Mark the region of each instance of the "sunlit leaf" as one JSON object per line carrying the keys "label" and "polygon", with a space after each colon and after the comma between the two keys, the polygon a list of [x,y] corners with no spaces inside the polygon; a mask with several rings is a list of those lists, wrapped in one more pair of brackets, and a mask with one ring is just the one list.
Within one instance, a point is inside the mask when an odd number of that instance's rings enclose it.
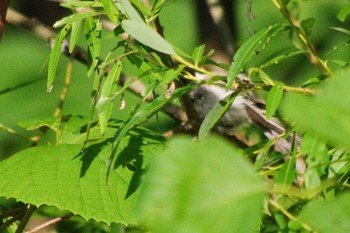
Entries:
{"label": "sunlit leaf", "polygon": [[55,41],[54,45],[50,54],[48,69],[47,88],[47,92],[49,92],[52,90],[53,84],[56,74],[58,64],[60,56],[61,56],[63,46],[62,44],[70,28],[70,26],[65,26],[58,34],[55,40]]}
{"label": "sunlit leaf", "polygon": [[157,156],[150,165],[150,169],[145,178],[140,201],[136,212],[140,219],[147,222],[155,233],[173,232],[174,233],[193,232],[210,233],[214,232],[237,233],[248,233],[257,232],[259,227],[265,193],[264,181],[257,175],[252,167],[232,145],[221,139],[215,138],[208,138],[198,143],[189,138],[175,138],[168,143],[164,151],[160,151]]}
{"label": "sunlit leaf", "polygon": [[114,3],[110,0],[101,0],[103,7],[107,14],[109,18],[113,23],[117,23],[118,21],[119,12],[116,7]]}
{"label": "sunlit leaf", "polygon": [[81,7],[102,7],[102,4],[100,2],[94,1],[83,1],[75,0],[71,0],[61,3],[60,5],[67,8],[75,9]]}
{"label": "sunlit leaf", "polygon": [[276,184],[280,184],[284,186],[290,186],[294,182],[296,177],[295,162],[296,162],[294,158],[289,158],[283,165],[279,171],[277,173],[275,177],[275,180]]}
{"label": "sunlit leaf", "polygon": [[153,16],[153,14],[151,10],[146,6],[145,5],[145,4],[141,2],[143,1],[135,0],[130,0],[130,1],[142,15],[149,17]]}
{"label": "sunlit leaf", "polygon": [[48,118],[44,118],[28,119],[24,120],[17,123],[20,126],[28,130],[37,130],[43,127],[47,127],[55,131],[57,131],[59,126],[59,118],[57,117],[46,117]]}
{"label": "sunlit leaf", "polygon": [[275,113],[281,102],[283,95],[283,83],[276,83],[276,85],[272,87],[270,91],[268,92],[266,100],[266,116],[267,118],[271,118]]}
{"label": "sunlit leaf", "polygon": [[123,22],[122,20],[122,26],[124,30],[141,43],[153,49],[163,53],[172,55],[176,53],[175,52],[171,45],[163,38],[156,32],[154,31],[150,28],[144,23],[140,23],[135,21],[124,20]]}
{"label": "sunlit leaf", "polygon": [[[102,143],[93,145],[86,148],[84,152],[81,151],[82,145],[64,144],[53,146],[49,146],[30,148],[12,156],[8,159],[0,163],[1,177],[4,182],[0,182],[0,195],[6,197],[12,197],[25,203],[30,203],[37,206],[46,205],[52,205],[62,210],[68,210],[85,218],[108,223],[116,222],[120,222],[125,224],[136,223],[135,219],[131,216],[138,194],[136,180],[139,180],[143,170],[142,156],[150,155],[150,151],[146,147],[151,145],[146,145],[147,139],[135,136],[124,139],[123,150],[128,150],[128,154],[134,152],[134,157],[125,158],[119,162],[118,167],[115,172],[110,173],[108,181],[106,181],[106,165],[105,161],[111,150],[111,145],[108,143]],[[129,170],[126,165],[130,163],[133,158],[136,162],[133,163],[134,171]]]}
{"label": "sunlit leaf", "polygon": [[79,40],[81,28],[82,26],[82,20],[80,20],[72,23],[72,27],[71,31],[69,47],[69,52],[72,53],[77,42]]}
{"label": "sunlit leaf", "polygon": [[89,18],[85,20],[85,35],[87,39],[89,54],[91,58],[92,62],[92,63],[88,71],[88,76],[90,76],[96,67],[98,63],[101,49],[101,35],[102,25],[99,19],[93,18]]}
{"label": "sunlit leaf", "polygon": [[201,61],[203,57],[203,55],[205,51],[205,45],[202,45],[197,47],[193,50],[192,54],[192,58],[194,62],[194,63],[197,67],[198,65]]}
{"label": "sunlit leaf", "polygon": [[257,48],[262,45],[266,43],[270,38],[274,34],[285,29],[287,25],[281,24],[276,25],[272,26],[262,29],[258,32],[252,36],[238,49],[233,58],[233,60],[229,69],[227,79],[227,83],[226,87],[231,88],[234,81],[236,77],[242,70],[247,61],[254,55]]}
{"label": "sunlit leaf", "polygon": [[[100,98],[108,98],[112,97],[116,90],[118,81],[121,73],[122,65],[122,61],[118,60],[109,73],[104,82],[102,87],[101,92]],[[109,100],[108,104],[103,105],[103,107],[100,105],[97,109],[99,113],[99,119],[101,131],[103,135],[107,127],[108,122],[111,116],[113,107],[113,102]]]}
{"label": "sunlit leaf", "polygon": [[133,21],[140,23],[144,23],[144,21],[139,14],[131,4],[129,1],[130,0],[121,0],[119,1],[115,1],[115,4],[118,9],[124,14],[127,15],[130,20]]}
{"label": "sunlit leaf", "polygon": [[78,13],[68,16],[64,18],[59,21],[58,21],[52,26],[56,27],[60,27],[73,22],[78,21],[95,16],[101,13],[95,12],[81,12],[83,13]]}
{"label": "sunlit leaf", "polygon": [[345,22],[346,19],[350,13],[350,7],[349,5],[344,7],[343,7],[339,13],[338,12],[337,17],[340,21]]}

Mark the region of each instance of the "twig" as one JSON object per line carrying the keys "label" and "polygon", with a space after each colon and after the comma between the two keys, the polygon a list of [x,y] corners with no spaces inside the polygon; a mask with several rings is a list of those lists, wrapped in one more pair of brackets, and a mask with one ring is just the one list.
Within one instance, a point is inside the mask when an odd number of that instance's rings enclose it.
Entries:
{"label": "twig", "polygon": [[327,75],[331,75],[332,73],[330,69],[328,67],[325,61],[322,60],[319,56],[313,45],[309,42],[308,38],[304,32],[300,29],[299,23],[296,19],[288,10],[285,4],[280,1],[282,0],[272,0],[275,5],[287,20],[293,28],[296,33],[297,36],[306,48],[308,52],[310,61],[312,63],[319,67],[322,72]]}
{"label": "twig", "polygon": [[13,224],[13,223],[17,221],[23,217],[23,213],[19,213],[21,214],[18,214],[14,216],[10,219],[5,222],[5,223],[0,225],[0,232],[2,232],[7,228]]}
{"label": "twig", "polygon": [[28,204],[27,210],[26,211],[19,225],[18,226],[18,227],[15,232],[16,233],[22,233],[24,230],[29,220],[36,208],[34,205]]}
{"label": "twig", "polygon": [[296,217],[293,215],[281,205],[277,202],[275,200],[271,200],[270,198],[269,203],[271,204],[276,208],[281,211],[284,215],[288,217],[289,219],[298,223],[305,229],[309,232],[315,232],[315,231],[312,227],[305,223],[301,221]]}
{"label": "twig", "polygon": [[61,221],[71,218],[73,216],[75,216],[71,213],[69,214],[68,214],[64,216],[55,218],[45,222],[42,224],[28,231],[25,231],[25,233],[35,233],[41,230],[46,227],[51,226],[49,225],[53,225]]}

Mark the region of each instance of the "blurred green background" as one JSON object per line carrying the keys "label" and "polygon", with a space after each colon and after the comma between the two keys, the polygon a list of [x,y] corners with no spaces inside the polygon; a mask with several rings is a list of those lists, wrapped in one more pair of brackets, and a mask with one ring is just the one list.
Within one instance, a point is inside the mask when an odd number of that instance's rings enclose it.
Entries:
{"label": "blurred green background", "polygon": [[[57,106],[64,81],[67,58],[61,58],[53,91],[49,95],[46,91],[46,85],[47,65],[50,48],[47,43],[38,39],[30,32],[8,24],[5,28],[0,46],[0,123],[15,130],[24,135],[32,135],[32,132],[28,132],[17,126],[17,122],[27,119],[52,116]],[[334,31],[329,27],[342,27],[349,24],[349,20],[342,24],[335,16],[350,1],[344,0],[319,0],[317,1],[293,1],[299,4],[294,13],[301,19],[313,17],[317,20],[313,32],[311,40],[322,57],[335,46],[343,43],[349,39],[347,35]],[[183,0],[177,0],[165,7],[160,16],[160,21],[165,30],[165,37],[176,46],[188,53],[196,46],[200,45],[197,11],[197,1]],[[270,25],[283,21],[283,18],[271,1],[253,0],[251,10],[255,18],[250,22],[247,16],[249,5],[247,0],[233,1],[235,48],[240,46],[253,32]],[[63,114],[76,114],[88,116],[90,105],[90,93],[93,79],[86,76],[86,67],[74,61],[73,66],[72,81],[63,110]],[[282,80],[290,84],[298,85],[319,73],[309,62],[305,56],[299,55],[266,70],[273,79]],[[12,0],[11,6],[29,17],[50,25],[65,15],[69,14],[69,11],[60,9],[56,2],[39,0],[31,1]],[[253,58],[249,65],[260,64],[278,54],[289,50],[294,47],[289,40],[287,34],[273,39],[264,52]],[[29,141],[4,131],[0,131],[0,160],[30,145]],[[149,127],[161,133],[173,127],[174,123],[168,117],[161,115],[158,119],[154,118],[148,123]],[[124,119],[129,115],[130,108],[137,99],[131,94],[126,97],[127,109],[121,110],[116,106],[113,114],[113,118]],[[328,57],[332,58],[349,60],[349,49],[345,47]],[[103,56],[117,43],[111,39],[103,38]],[[85,48],[84,41],[80,40],[80,44]],[[201,5],[204,1],[198,1]]]}

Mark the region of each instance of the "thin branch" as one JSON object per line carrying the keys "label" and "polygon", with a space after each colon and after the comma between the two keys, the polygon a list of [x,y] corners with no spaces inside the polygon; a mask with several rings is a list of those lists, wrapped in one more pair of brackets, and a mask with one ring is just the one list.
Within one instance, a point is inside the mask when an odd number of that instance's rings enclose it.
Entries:
{"label": "thin branch", "polygon": [[310,62],[317,66],[324,74],[328,75],[332,75],[332,73],[328,66],[327,66],[326,62],[321,59],[318,54],[314,47],[310,42],[307,36],[301,29],[299,23],[296,18],[292,15],[285,4],[280,0],[272,0],[275,5],[277,8],[287,20],[290,24],[294,30],[297,36],[307,50],[309,55],[309,58]]}
{"label": "thin branch", "polygon": [[271,200],[270,198],[269,203],[271,204],[276,208],[281,211],[284,215],[288,217],[289,219],[298,223],[305,229],[309,232],[316,232],[312,227],[305,223],[301,221],[296,217],[293,215],[286,209],[280,204],[274,200]]}
{"label": "thin branch", "polygon": [[24,230],[29,220],[36,208],[34,205],[28,204],[27,209],[23,217],[18,226],[18,228],[17,228],[15,233],[22,233]]}
{"label": "thin branch", "polygon": [[38,232],[44,228],[49,226],[52,225],[53,225],[61,221],[71,218],[73,216],[74,216],[71,212],[70,214],[64,215],[65,216],[55,218],[45,222],[42,224],[28,231],[25,231],[25,233],[34,233]]}

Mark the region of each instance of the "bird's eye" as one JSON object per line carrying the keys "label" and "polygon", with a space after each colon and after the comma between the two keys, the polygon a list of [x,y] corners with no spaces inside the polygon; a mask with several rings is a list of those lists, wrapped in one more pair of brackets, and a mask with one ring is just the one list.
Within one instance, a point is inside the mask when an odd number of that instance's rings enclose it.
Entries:
{"label": "bird's eye", "polygon": [[198,100],[202,100],[204,96],[202,92],[198,92],[197,94],[196,92],[195,99]]}

